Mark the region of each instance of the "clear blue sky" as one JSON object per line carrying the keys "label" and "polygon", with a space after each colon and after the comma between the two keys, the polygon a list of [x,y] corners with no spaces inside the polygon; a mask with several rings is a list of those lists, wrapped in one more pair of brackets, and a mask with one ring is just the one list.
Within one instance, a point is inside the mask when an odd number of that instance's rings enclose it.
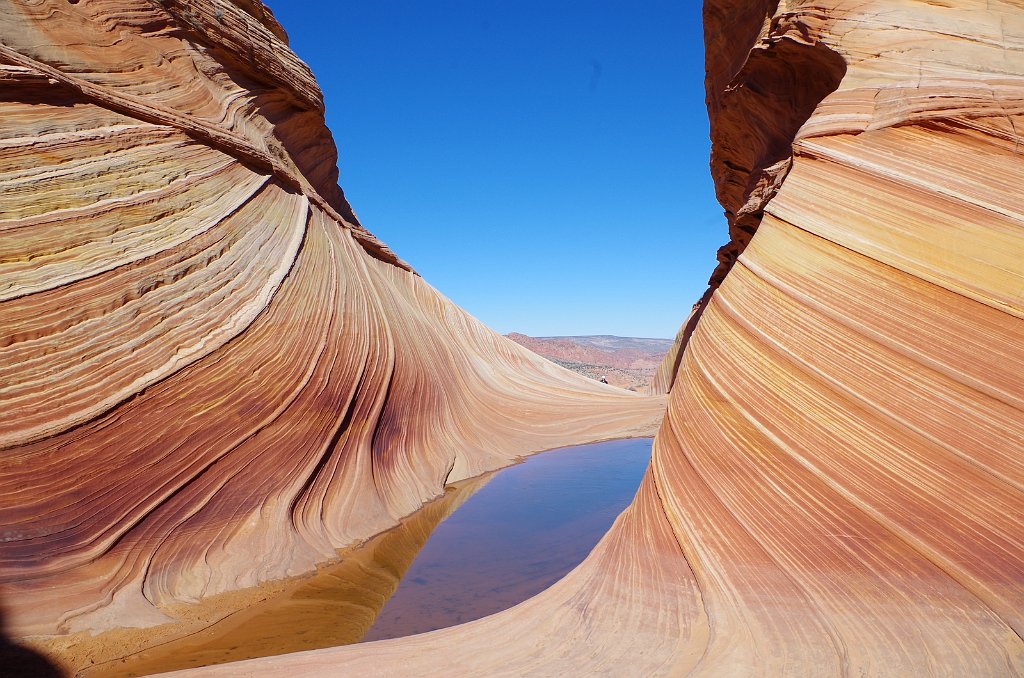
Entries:
{"label": "clear blue sky", "polygon": [[715,250],[727,240],[725,222],[708,173],[709,144],[703,86],[703,44],[699,5],[696,0],[520,0],[395,0],[302,2],[273,0],[268,3],[289,34],[293,50],[311,66],[325,94],[328,122],[339,148],[341,184],[361,221],[444,294],[499,332],[520,331],[531,335],[616,334],[625,336],[672,337],[703,290],[715,263]]}

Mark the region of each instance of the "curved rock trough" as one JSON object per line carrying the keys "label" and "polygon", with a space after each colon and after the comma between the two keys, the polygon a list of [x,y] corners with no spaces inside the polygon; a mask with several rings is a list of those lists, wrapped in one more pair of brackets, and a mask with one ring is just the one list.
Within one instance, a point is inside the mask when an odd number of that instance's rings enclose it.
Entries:
{"label": "curved rock trough", "polygon": [[444,485],[501,467],[530,452],[600,439],[654,433],[665,399],[644,398],[570,374],[491,332],[437,293],[359,225],[336,184],[336,155],[313,76],[286,46],[280,26],[256,3],[50,2],[0,2],[0,412],[0,600],[12,635],[50,636],[164,624],[172,606],[310,571],[344,547],[383,531],[443,492]]}
{"label": "curved rock trough", "polygon": [[[1010,675],[1024,673],[1024,228],[1019,188],[1024,184],[1024,9],[1002,0],[705,0],[707,87],[713,146],[711,169],[731,230],[709,290],[684,327],[657,384],[670,392],[648,472],[633,503],[582,565],[544,593],[500,614],[429,634],[200,669],[202,675],[682,675]],[[0,510],[3,595],[12,633],[46,635],[160,624],[173,604],[309,571],[338,548],[379,532],[441,492],[444,483],[480,474],[531,450],[640,432],[662,414],[665,400],[624,394],[561,370],[496,336],[431,289],[359,225],[336,185],[335,157],[314,78],[287,48],[282,30],[263,7],[252,1],[2,0],[0,9],[0,390]]]}

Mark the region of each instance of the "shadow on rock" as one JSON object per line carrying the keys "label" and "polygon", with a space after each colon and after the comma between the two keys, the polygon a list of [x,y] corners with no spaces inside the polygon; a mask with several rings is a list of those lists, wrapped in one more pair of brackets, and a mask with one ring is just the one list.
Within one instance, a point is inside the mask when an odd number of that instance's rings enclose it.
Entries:
{"label": "shadow on rock", "polygon": [[7,633],[4,610],[0,606],[0,678],[62,678],[64,674],[55,663],[40,653],[30,648],[15,642]]}

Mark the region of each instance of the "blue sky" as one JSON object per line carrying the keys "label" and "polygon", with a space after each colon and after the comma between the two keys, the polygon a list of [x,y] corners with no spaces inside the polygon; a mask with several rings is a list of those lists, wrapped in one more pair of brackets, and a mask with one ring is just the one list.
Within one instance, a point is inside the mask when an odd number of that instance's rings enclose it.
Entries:
{"label": "blue sky", "polygon": [[703,86],[703,44],[699,2],[674,0],[521,0],[375,0],[368,2],[269,0],[268,4],[288,32],[293,50],[310,65],[324,91],[329,125],[339,148],[340,182],[361,221],[444,294],[499,332],[519,331],[532,335],[613,334],[671,338],[702,291],[715,264],[715,250],[727,240],[726,225],[708,173],[709,144]]}

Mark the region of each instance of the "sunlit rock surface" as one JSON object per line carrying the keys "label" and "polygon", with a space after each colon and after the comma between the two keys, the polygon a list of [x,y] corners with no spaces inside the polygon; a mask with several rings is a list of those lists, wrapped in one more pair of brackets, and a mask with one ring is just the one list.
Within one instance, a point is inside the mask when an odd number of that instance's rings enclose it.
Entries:
{"label": "sunlit rock surface", "polygon": [[651,468],[635,501],[585,563],[547,592],[494,617],[420,636],[246,663],[205,672],[209,675],[379,673],[410,675],[900,675],[999,676],[1024,674],[1024,222],[1020,190],[1024,183],[1024,14],[1019,3],[988,1],[833,0],[829,2],[706,0],[708,98],[714,147],[711,166],[732,238],[711,281],[713,292],[678,355],[668,414],[657,437]]}
{"label": "sunlit rock surface", "polygon": [[0,602],[8,633],[44,635],[163,623],[166,606],[309,571],[341,547],[382,531],[442,492],[444,484],[508,464],[521,454],[578,442],[654,431],[665,400],[635,396],[569,373],[496,335],[438,294],[359,225],[337,185],[336,150],[323,122],[322,96],[310,72],[287,47],[282,29],[258,1],[1,0],[0,5],[0,487]]}

